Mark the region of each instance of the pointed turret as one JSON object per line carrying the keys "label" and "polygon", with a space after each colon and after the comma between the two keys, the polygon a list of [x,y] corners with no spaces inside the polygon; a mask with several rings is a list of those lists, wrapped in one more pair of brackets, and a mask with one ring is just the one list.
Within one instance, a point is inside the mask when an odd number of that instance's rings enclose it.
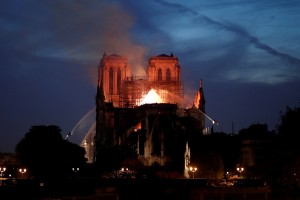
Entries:
{"label": "pointed turret", "polygon": [[191,155],[190,148],[187,140],[186,145],[186,147],[184,155],[184,175],[187,179],[189,176],[189,167]]}
{"label": "pointed turret", "polygon": [[198,108],[203,112],[205,113],[205,105],[206,101],[204,95],[202,84],[202,78],[200,81],[200,86],[199,91],[200,95],[199,106]]}
{"label": "pointed turret", "polygon": [[100,66],[99,68],[99,76],[97,88],[97,97],[96,99],[97,109],[103,109],[105,102],[105,98],[103,84],[103,70]]}
{"label": "pointed turret", "polygon": [[202,83],[202,78],[200,81],[200,87],[197,91],[195,96],[194,101],[193,103],[195,107],[199,109],[204,113],[205,113],[205,105],[206,101],[204,95]]}

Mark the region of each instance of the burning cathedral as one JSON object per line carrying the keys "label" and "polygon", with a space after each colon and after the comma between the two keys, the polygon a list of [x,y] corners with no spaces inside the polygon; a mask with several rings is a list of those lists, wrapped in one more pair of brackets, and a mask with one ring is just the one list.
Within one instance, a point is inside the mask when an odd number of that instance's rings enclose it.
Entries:
{"label": "burning cathedral", "polygon": [[202,81],[200,81],[200,87],[197,91],[192,106],[188,108],[183,108],[183,102],[184,96],[183,85],[181,81],[181,69],[178,58],[172,54],[168,55],[163,54],[151,57],[146,68],[147,76],[133,76],[127,58],[115,54],[107,55],[104,53],[102,58],[98,67],[98,81],[96,99],[96,122],[93,128],[86,136],[82,144],[86,151],[86,155],[89,162],[102,163],[108,163],[118,159],[112,154],[107,152],[112,149],[117,149],[123,152],[123,161],[127,159],[135,160],[143,167],[159,166],[180,171],[186,176],[188,168],[193,159],[193,145],[197,145],[196,138],[203,133],[205,121],[205,100],[202,85]]}

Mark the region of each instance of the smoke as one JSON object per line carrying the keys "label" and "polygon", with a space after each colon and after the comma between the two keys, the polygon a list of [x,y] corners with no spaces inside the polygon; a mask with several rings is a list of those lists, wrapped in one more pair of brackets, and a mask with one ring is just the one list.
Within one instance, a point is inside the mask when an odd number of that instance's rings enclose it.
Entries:
{"label": "smoke", "polygon": [[207,16],[200,14],[196,11],[194,10],[181,5],[180,4],[170,3],[160,0],[156,0],[154,1],[166,7],[173,9],[175,9],[179,12],[180,12],[184,14],[191,14],[195,16],[198,16],[207,23],[216,27],[216,28],[225,30],[236,34],[243,37],[248,40],[248,42],[252,44],[258,49],[262,50],[267,53],[271,55],[279,58],[286,62],[295,66],[299,66],[300,68],[300,59],[294,57],[288,54],[280,52],[268,45],[260,41],[258,38],[251,35],[245,30],[241,27],[237,25],[231,24],[226,24],[212,19]]}
{"label": "smoke", "polygon": [[141,76],[145,76],[145,57],[148,49],[141,45],[134,43],[133,40],[134,38],[131,37],[131,27],[133,26],[134,20],[132,16],[127,12],[121,8],[118,4],[110,4],[105,6],[102,11],[103,12],[104,19],[102,19],[101,28],[101,32],[99,36],[100,43],[100,47],[109,55],[115,53],[128,58],[129,63],[134,75]]}
{"label": "smoke", "polygon": [[[76,60],[84,65],[85,69],[89,76],[89,78],[96,87],[97,83],[97,66],[104,52],[108,55],[115,54],[128,58],[131,70],[138,75],[145,75],[145,68],[147,48],[137,43],[132,33],[132,29],[135,22],[134,17],[119,4],[115,2],[107,1],[90,0],[88,1],[75,1],[71,2],[51,1],[46,1],[45,9],[49,10],[50,17],[47,15],[47,28],[51,34],[49,39],[44,41],[58,41],[54,48],[48,44],[44,44],[45,47],[51,47],[47,52],[45,56],[59,57],[63,59]],[[42,31],[36,31],[37,34]],[[38,53],[43,52],[39,50]]]}

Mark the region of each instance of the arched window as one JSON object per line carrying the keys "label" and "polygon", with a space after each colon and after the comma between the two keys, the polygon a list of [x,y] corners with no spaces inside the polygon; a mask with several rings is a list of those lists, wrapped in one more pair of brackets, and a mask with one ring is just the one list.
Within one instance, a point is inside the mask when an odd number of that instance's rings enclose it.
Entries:
{"label": "arched window", "polygon": [[158,81],[162,81],[162,71],[160,67],[158,70]]}
{"label": "arched window", "polygon": [[112,95],[113,93],[113,70],[112,66],[109,70],[109,94]]}
{"label": "arched window", "polygon": [[171,81],[171,72],[169,68],[168,68],[166,72],[166,81]]}
{"label": "arched window", "polygon": [[120,94],[121,88],[121,71],[119,67],[117,70],[117,94]]}

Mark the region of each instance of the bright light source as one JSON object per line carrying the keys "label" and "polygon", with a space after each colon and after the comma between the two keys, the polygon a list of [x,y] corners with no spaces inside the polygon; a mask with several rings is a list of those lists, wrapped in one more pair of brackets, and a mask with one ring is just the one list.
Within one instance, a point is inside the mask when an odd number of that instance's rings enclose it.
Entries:
{"label": "bright light source", "polygon": [[154,89],[151,89],[148,93],[143,99],[140,104],[141,105],[146,104],[159,103],[163,103],[163,101]]}

